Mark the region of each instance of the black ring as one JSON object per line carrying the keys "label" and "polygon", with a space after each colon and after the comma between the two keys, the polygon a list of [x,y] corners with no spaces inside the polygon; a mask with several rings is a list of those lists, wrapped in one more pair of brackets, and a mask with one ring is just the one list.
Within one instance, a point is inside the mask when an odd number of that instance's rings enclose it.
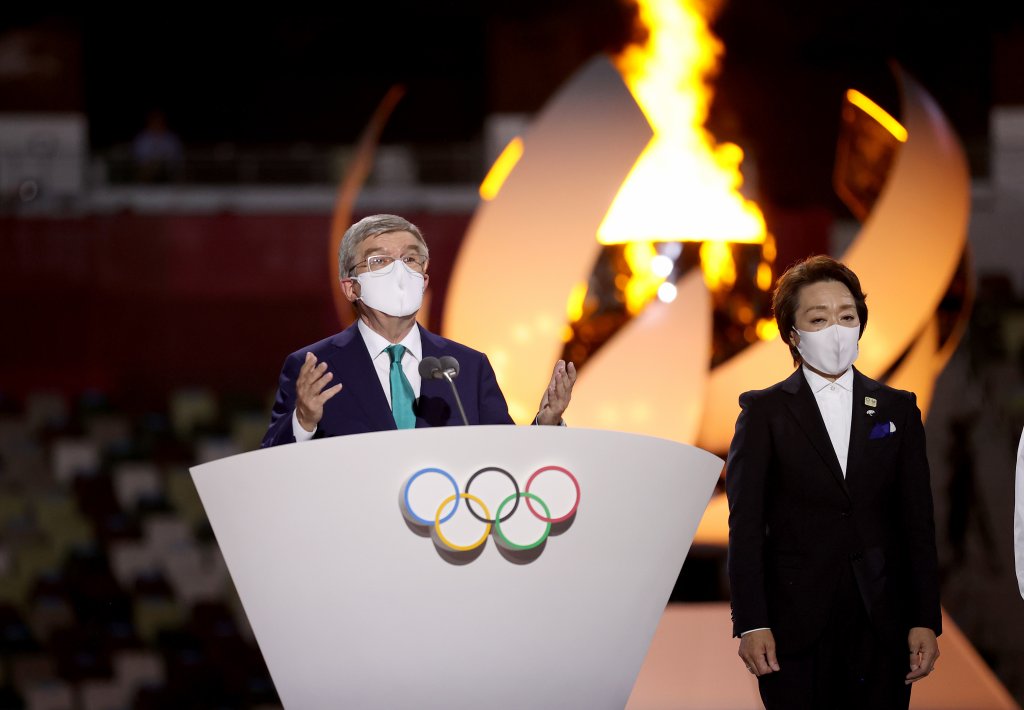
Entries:
{"label": "black ring", "polygon": [[[468,480],[465,487],[465,493],[469,494],[471,484],[476,477],[481,474],[490,471],[495,471],[504,474],[512,483],[514,487],[516,496],[514,504],[509,512],[504,516],[500,518],[500,522],[506,522],[516,511],[518,507],[520,499],[520,490],[517,482],[511,474],[502,468],[496,467],[484,467],[474,473]],[[466,501],[467,508],[472,515],[479,521],[488,524],[494,524],[495,520],[482,517],[473,510],[471,499],[467,498]]]}

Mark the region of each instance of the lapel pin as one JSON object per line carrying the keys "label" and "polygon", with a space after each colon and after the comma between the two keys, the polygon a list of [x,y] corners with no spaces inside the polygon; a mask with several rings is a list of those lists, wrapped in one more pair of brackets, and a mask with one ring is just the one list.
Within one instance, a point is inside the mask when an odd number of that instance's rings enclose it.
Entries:
{"label": "lapel pin", "polygon": [[875,410],[874,409],[870,409],[866,411],[866,413],[867,415],[872,416],[875,414]]}
{"label": "lapel pin", "polygon": [[872,397],[864,397],[864,404],[870,407],[877,407],[877,400]]}

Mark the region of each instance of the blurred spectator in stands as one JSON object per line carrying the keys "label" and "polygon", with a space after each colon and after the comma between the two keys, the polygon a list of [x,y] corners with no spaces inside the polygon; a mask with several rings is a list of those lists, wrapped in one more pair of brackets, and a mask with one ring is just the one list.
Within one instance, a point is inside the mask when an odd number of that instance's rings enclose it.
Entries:
{"label": "blurred spectator in stands", "polygon": [[178,180],[181,176],[184,156],[182,143],[180,139],[169,127],[163,111],[154,108],[147,116],[145,127],[136,137],[133,143],[133,156],[136,178],[144,182],[168,182]]}

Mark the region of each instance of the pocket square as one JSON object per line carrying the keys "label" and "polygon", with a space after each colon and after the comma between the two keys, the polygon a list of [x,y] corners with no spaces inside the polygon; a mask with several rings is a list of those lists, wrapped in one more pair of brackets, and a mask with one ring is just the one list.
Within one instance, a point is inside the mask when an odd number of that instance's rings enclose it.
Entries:
{"label": "pocket square", "polygon": [[869,440],[881,439],[892,435],[896,430],[895,424],[890,421],[888,422],[880,422],[874,425],[869,434]]}

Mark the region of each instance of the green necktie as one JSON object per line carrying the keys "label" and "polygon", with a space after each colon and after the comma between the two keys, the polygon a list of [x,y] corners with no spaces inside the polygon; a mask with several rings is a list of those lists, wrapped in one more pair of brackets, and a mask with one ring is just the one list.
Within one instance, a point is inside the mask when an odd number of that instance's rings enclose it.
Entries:
{"label": "green necktie", "polygon": [[404,372],[401,364],[406,348],[402,345],[391,345],[386,348],[391,361],[390,370],[390,380],[392,411],[398,429],[410,429],[416,427],[416,418],[413,410],[414,394],[411,385]]}

